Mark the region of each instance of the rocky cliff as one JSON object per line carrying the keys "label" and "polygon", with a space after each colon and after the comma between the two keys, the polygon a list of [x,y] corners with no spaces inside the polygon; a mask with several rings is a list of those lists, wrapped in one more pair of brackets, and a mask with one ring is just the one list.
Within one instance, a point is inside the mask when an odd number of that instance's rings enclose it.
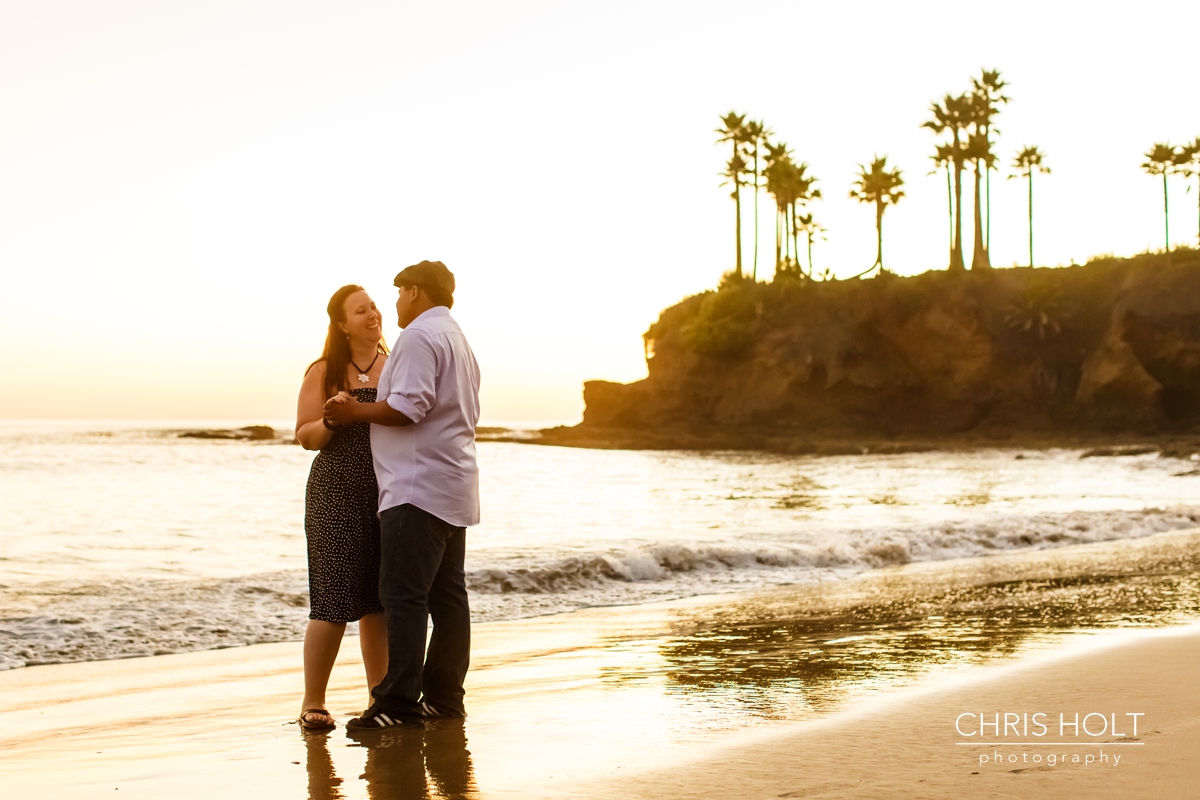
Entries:
{"label": "rocky cliff", "polygon": [[767,285],[733,281],[668,308],[645,335],[649,378],[629,385],[594,380],[583,387],[586,409],[581,426],[556,431],[563,444],[615,435],[627,442],[706,437],[782,436],[787,440],[899,441],[969,435],[985,438],[1093,432],[1150,434],[1200,430],[1200,252],[1186,250],[1129,259],[1100,258],[1083,266],[1049,269],[1008,269],[958,274],[936,271],[916,276],[820,283],[778,281]]}

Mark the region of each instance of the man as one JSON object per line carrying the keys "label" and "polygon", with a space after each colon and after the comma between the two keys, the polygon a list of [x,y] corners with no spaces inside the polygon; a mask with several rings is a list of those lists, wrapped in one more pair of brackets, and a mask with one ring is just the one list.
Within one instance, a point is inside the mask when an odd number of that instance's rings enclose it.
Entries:
{"label": "man", "polygon": [[[373,730],[420,722],[428,716],[465,716],[463,681],[469,665],[470,623],[464,570],[465,528],[479,522],[478,476],[474,438],[479,415],[479,369],[468,342],[449,312],[455,287],[454,275],[440,262],[422,261],[396,275],[398,323],[403,330],[381,374],[376,403],[360,403],[346,393],[332,398],[325,406],[326,420],[334,426],[363,421],[371,423],[371,444],[379,488],[381,547],[379,593],[387,626],[389,661],[387,676],[372,690],[372,707],[346,724],[349,731]],[[434,623],[427,656],[425,642],[429,617]]]}

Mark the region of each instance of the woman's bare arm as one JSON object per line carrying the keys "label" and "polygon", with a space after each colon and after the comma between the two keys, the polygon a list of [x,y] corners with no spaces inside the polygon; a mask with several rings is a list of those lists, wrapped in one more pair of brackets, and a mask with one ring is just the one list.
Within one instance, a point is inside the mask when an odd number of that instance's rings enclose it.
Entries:
{"label": "woman's bare arm", "polygon": [[411,419],[393,408],[384,400],[371,403],[362,403],[347,393],[343,392],[326,402],[324,409],[324,413],[334,427],[360,422],[366,422],[391,427],[401,427],[413,424]]}
{"label": "woman's bare arm", "polygon": [[320,450],[331,440],[333,432],[325,426],[323,411],[325,403],[323,388],[326,366],[325,362],[317,362],[305,375],[299,395],[297,412],[296,439],[306,450]]}

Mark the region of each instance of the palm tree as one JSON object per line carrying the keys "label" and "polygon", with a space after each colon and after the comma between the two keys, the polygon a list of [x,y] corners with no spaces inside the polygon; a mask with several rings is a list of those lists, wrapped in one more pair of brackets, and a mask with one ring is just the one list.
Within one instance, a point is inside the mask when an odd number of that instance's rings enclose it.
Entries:
{"label": "palm tree", "polygon": [[954,234],[952,242],[949,266],[949,271],[965,271],[965,265],[962,253],[962,174],[965,162],[965,150],[962,140],[962,135],[968,125],[970,117],[970,98],[965,95],[946,95],[941,103],[935,102],[931,104],[932,118],[921,125],[938,134],[948,131],[952,140],[946,145],[954,170],[954,207],[953,214]]}
{"label": "palm tree", "polygon": [[1036,146],[1025,146],[1015,157],[1012,166],[1018,172],[1008,178],[1025,177],[1028,182],[1028,215],[1029,237],[1029,265],[1031,269],[1034,265],[1033,246],[1033,174],[1037,171],[1047,175],[1052,171],[1044,165],[1044,154],[1040,152]]}
{"label": "palm tree", "polygon": [[799,210],[801,206],[805,206],[813,200],[820,199],[821,195],[820,189],[816,188],[817,178],[807,175],[808,165],[806,161],[795,166],[791,195],[790,217],[792,242],[792,250],[797,267],[799,269],[799,236],[800,230],[799,221],[800,217]]}
{"label": "palm tree", "polygon": [[786,223],[786,211],[789,205],[786,195],[789,180],[787,174],[793,165],[786,143],[774,143],[764,142],[766,165],[762,173],[766,181],[766,190],[774,199],[776,203],[775,228],[775,270],[779,269],[781,261],[781,229]]}
{"label": "palm tree", "polygon": [[982,131],[970,134],[966,149],[966,157],[974,163],[974,245],[971,269],[990,269],[989,254],[984,242],[981,206],[981,189],[984,178],[982,173],[985,169],[990,170],[995,160],[988,141]]}
{"label": "palm tree", "polygon": [[736,272],[739,279],[743,276],[742,261],[740,191],[746,172],[746,163],[741,154],[741,146],[745,143],[746,131],[745,115],[731,112],[720,118],[722,127],[713,131],[719,135],[718,144],[730,142],[732,147],[732,154],[725,171],[720,176],[727,179],[722,185],[732,184],[734,188],[730,198],[735,199],[736,213]]}
{"label": "palm tree", "polygon": [[821,198],[821,191],[815,187],[817,179],[808,174],[809,165],[805,162],[797,165],[782,145],[772,151],[773,157],[764,173],[767,180],[767,190],[775,200],[777,213],[777,233],[782,239],[782,244],[777,240],[777,257],[776,270],[794,268],[799,270],[797,221],[799,217],[799,209],[810,201]]}
{"label": "palm tree", "polygon": [[[1190,144],[1182,146],[1176,157],[1176,167],[1186,177],[1200,177],[1200,137],[1196,137]],[[1198,191],[1198,211],[1200,211],[1200,191]],[[1198,222],[1198,240],[1200,240],[1200,222]],[[1197,189],[1200,190],[1200,184]]]}
{"label": "palm tree", "polygon": [[796,163],[788,159],[779,163],[776,179],[775,202],[779,210],[780,234],[782,238],[782,253],[779,265],[786,266],[794,261],[792,250],[792,211],[796,205],[801,184],[798,179]]}
{"label": "palm tree", "polygon": [[754,196],[754,251],[752,265],[752,279],[756,280],[758,251],[759,226],[758,221],[759,179],[759,150],[767,138],[774,134],[760,121],[749,120],[745,123],[744,127],[746,142],[750,146],[752,155]]}
{"label": "palm tree", "polygon": [[[992,131],[991,120],[999,111],[999,106],[1008,103],[1012,100],[1001,92],[1009,83],[1004,81],[999,70],[981,70],[980,78],[972,78],[973,93],[978,97],[989,112],[986,116],[982,132],[989,145],[991,144],[990,134]],[[986,194],[987,205],[986,232],[986,248],[990,253],[990,177],[991,167],[989,166],[986,175],[987,179]]]}
{"label": "palm tree", "polygon": [[864,203],[874,203],[876,207],[877,245],[877,256],[875,264],[871,268],[878,266],[882,272],[886,272],[883,264],[882,247],[882,222],[885,209],[889,205],[895,205],[905,194],[900,188],[904,182],[899,168],[887,170],[886,156],[880,157],[876,155],[869,169],[859,164],[859,174],[850,193],[850,197]]}
{"label": "palm tree", "polygon": [[946,170],[949,226],[949,242],[952,253],[954,249],[954,206],[951,169],[954,161],[953,148],[952,144],[941,144],[936,147],[935,155],[930,157],[934,164],[934,168],[928,175],[935,175],[943,166]]}
{"label": "palm tree", "polygon": [[743,277],[742,265],[740,195],[740,189],[747,174],[748,165],[740,151],[735,150],[726,166],[725,170],[718,175],[723,178],[722,186],[730,185],[734,187],[729,197],[735,200],[737,229],[736,244],[737,248],[736,273],[739,280]]}
{"label": "palm tree", "polygon": [[1156,143],[1144,156],[1148,159],[1141,167],[1150,175],[1161,175],[1163,179],[1165,244],[1166,252],[1170,253],[1168,187],[1167,178],[1171,172],[1176,171],[1178,154],[1176,148],[1167,143]]}
{"label": "palm tree", "polygon": [[[776,267],[776,275],[786,274],[801,277],[811,277],[811,252],[813,236],[823,228],[812,222],[812,214],[800,215],[800,209],[812,201],[821,198],[821,190],[815,187],[818,179],[808,174],[809,165],[805,162],[796,164],[787,154],[774,161],[765,173],[768,179],[768,190],[775,199],[782,224],[776,227],[785,240]],[[799,257],[799,236],[802,231],[808,234],[808,249],[810,269],[806,273],[801,265]]]}
{"label": "palm tree", "polygon": [[824,227],[814,220],[813,214],[810,212],[797,218],[797,225],[798,229],[806,234],[807,243],[808,269],[807,273],[809,278],[814,278],[817,274],[814,266],[812,254],[812,249],[814,238],[825,231]]}

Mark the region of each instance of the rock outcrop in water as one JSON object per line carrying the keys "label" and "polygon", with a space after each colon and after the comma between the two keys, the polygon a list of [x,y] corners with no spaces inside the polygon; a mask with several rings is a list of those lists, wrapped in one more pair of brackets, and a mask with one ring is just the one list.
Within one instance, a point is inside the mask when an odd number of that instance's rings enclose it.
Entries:
{"label": "rock outcrop in water", "polygon": [[1048,269],[1011,269],[955,274],[938,271],[915,276],[822,283],[730,283],[667,308],[645,335],[649,377],[627,385],[595,380],[584,384],[586,408],[581,426],[546,431],[546,440],[567,444],[685,446],[703,441],[754,446],[754,437],[775,436],[801,452],[809,441],[935,441],[950,437],[1002,438],[1095,433],[1165,434],[1200,430],[1200,252],[1184,249],[1171,255],[1097,259],[1084,266]]}
{"label": "rock outcrop in water", "polygon": [[272,427],[264,425],[251,425],[236,429],[211,429],[184,431],[178,434],[179,438],[213,439],[222,440],[241,440],[254,441],[273,440],[277,438],[277,434]]}

